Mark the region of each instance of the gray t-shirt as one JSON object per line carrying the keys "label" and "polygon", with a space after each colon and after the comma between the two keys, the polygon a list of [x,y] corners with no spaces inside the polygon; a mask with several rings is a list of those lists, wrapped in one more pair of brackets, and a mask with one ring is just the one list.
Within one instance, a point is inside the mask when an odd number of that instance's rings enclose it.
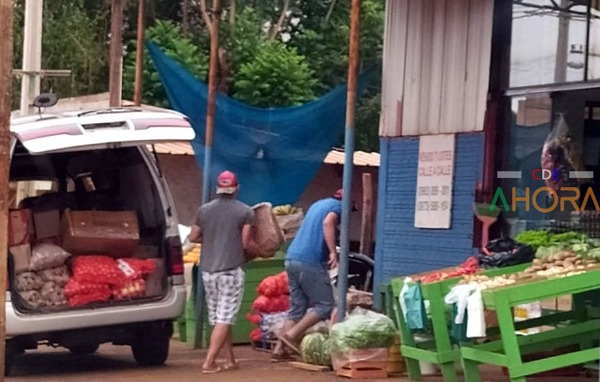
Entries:
{"label": "gray t-shirt", "polygon": [[244,251],[242,243],[242,229],[245,224],[253,225],[255,220],[254,213],[251,207],[231,197],[222,196],[200,207],[197,213],[195,224],[201,228],[202,235],[201,267],[203,272],[216,272],[229,270],[242,266],[244,262]]}

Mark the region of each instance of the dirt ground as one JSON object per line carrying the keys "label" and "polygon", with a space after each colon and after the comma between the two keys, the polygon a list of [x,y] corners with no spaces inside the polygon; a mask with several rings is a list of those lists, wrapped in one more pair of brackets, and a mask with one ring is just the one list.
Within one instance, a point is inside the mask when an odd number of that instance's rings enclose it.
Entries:
{"label": "dirt ground", "polygon": [[[304,382],[309,378],[313,382],[330,382],[343,380],[332,372],[322,373],[309,372],[292,368],[285,364],[273,364],[268,361],[269,354],[255,351],[248,347],[240,347],[236,348],[241,368],[235,371],[230,371],[212,375],[201,375],[201,363],[205,354],[205,350],[193,350],[186,344],[173,339],[171,353],[166,367],[152,368],[139,368],[133,360],[129,348],[106,345],[102,346],[97,354],[84,356],[76,356],[63,349],[45,349],[20,356],[16,361],[12,376],[5,380],[12,382],[68,382],[72,381],[101,382],[161,382],[165,381],[190,382],[194,381],[213,382],[221,381],[236,382],[267,382],[271,381]],[[574,378],[533,378],[527,381],[544,382],[567,382],[583,381],[598,382],[598,376],[581,376]],[[482,382],[499,382],[509,380],[496,368],[492,369],[484,368],[482,374]],[[441,377],[424,377],[425,382],[442,382]],[[389,377],[386,381],[409,381],[406,377]]]}

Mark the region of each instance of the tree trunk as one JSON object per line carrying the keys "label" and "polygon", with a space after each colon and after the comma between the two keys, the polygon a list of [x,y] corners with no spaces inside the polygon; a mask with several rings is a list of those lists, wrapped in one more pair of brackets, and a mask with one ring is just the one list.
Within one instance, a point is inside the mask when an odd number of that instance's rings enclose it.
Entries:
{"label": "tree trunk", "polygon": [[219,59],[218,83],[217,91],[228,95],[230,87],[232,81],[232,77],[231,68],[229,64],[229,59],[228,54],[225,48],[219,47],[218,59]]}
{"label": "tree trunk", "polygon": [[328,23],[331,18],[333,13],[333,11],[336,5],[337,0],[332,0],[330,6],[326,15],[325,19],[326,23],[327,21]]}
{"label": "tree trunk", "polygon": [[189,3],[190,0],[182,0],[181,6],[182,16],[182,25],[184,37],[188,37],[190,28],[189,21],[190,6]]}
{"label": "tree trunk", "polygon": [[287,18],[287,14],[289,7],[289,0],[284,0],[282,10],[280,14],[279,18],[276,24],[271,27],[269,35],[269,39],[271,40],[275,40],[280,33]]}
{"label": "tree trunk", "polygon": [[122,0],[112,0],[111,9],[111,30],[110,53],[110,68],[109,83],[110,105],[112,107],[120,107],[122,100],[122,70],[123,48],[122,39],[123,17],[123,7]]}
{"label": "tree trunk", "polygon": [[207,0],[198,0],[198,4],[202,18],[206,26],[207,32],[208,30],[209,35],[212,35],[212,19],[207,10],[206,1]]}
{"label": "tree trunk", "polygon": [[[13,15],[14,9],[13,0],[0,0],[0,34],[2,38],[0,42],[0,234],[0,270],[0,306],[5,307],[7,280],[8,226],[9,175],[10,147],[10,126],[11,104],[12,76],[13,41]],[[0,381],[4,382],[5,358],[6,318],[5,309],[2,308],[0,314]]]}

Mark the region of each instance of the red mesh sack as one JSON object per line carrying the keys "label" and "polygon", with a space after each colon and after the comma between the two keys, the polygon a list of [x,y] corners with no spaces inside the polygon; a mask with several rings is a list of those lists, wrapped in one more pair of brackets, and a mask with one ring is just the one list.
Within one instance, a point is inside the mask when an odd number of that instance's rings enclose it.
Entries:
{"label": "red mesh sack", "polygon": [[152,273],[155,269],[156,265],[154,261],[145,259],[126,258],[116,260],[116,264],[118,269],[122,272],[127,279],[133,280],[138,279],[145,275]]}
{"label": "red mesh sack", "polygon": [[268,297],[264,296],[258,296],[254,301],[252,306],[252,310],[256,312],[263,313],[269,313],[268,311],[270,303],[270,299]]}
{"label": "red mesh sack", "polygon": [[104,302],[109,301],[111,295],[111,291],[111,290],[86,294],[81,294],[68,297],[69,305],[73,306],[73,307],[85,305],[96,302]]}
{"label": "red mesh sack", "polygon": [[74,258],[72,270],[74,280],[80,283],[90,283],[115,285],[122,285],[127,281],[127,277],[125,275],[119,268],[116,261],[112,257],[97,255],[85,255]]}
{"label": "red mesh sack", "polygon": [[255,325],[259,325],[261,322],[261,316],[258,314],[254,314],[248,313],[246,316],[247,320],[251,323]]}
{"label": "red mesh sack", "polygon": [[124,300],[145,297],[145,281],[141,278],[126,282],[123,286],[113,287],[112,291],[112,295],[115,300]]}
{"label": "red mesh sack", "polygon": [[259,328],[255,328],[250,332],[249,337],[252,342],[258,342],[262,341],[262,333],[260,329]]}
{"label": "red mesh sack", "polygon": [[108,293],[110,297],[111,291],[109,284],[102,284],[86,282],[81,283],[72,278],[71,278],[65,286],[65,295],[68,297],[79,295],[92,294],[99,293],[104,294]]}

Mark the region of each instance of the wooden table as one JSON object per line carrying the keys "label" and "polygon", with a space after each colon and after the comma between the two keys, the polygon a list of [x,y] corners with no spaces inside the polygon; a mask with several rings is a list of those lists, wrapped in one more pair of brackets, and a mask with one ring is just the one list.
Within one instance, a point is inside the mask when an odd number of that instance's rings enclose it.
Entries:
{"label": "wooden table", "polygon": [[[590,270],[585,273],[567,277],[521,283],[495,289],[483,290],[482,295],[486,309],[495,310],[498,318],[501,339],[490,343],[465,345],[461,346],[461,355],[466,382],[481,382],[478,364],[488,364],[507,367],[511,382],[526,382],[526,377],[538,373],[599,360],[600,351],[594,343],[600,336],[600,319],[590,319],[586,304],[577,299],[577,295],[592,291],[600,292],[600,270]],[[518,305],[557,298],[566,295],[574,295],[574,302],[570,311],[556,312],[536,319],[532,319],[515,324],[513,316],[513,308]],[[522,355],[548,350],[566,347],[572,345],[577,345],[578,350],[568,353],[528,362],[523,361]],[[517,329],[537,327],[544,325],[551,325],[555,329],[525,336],[520,336],[516,333]]]}

